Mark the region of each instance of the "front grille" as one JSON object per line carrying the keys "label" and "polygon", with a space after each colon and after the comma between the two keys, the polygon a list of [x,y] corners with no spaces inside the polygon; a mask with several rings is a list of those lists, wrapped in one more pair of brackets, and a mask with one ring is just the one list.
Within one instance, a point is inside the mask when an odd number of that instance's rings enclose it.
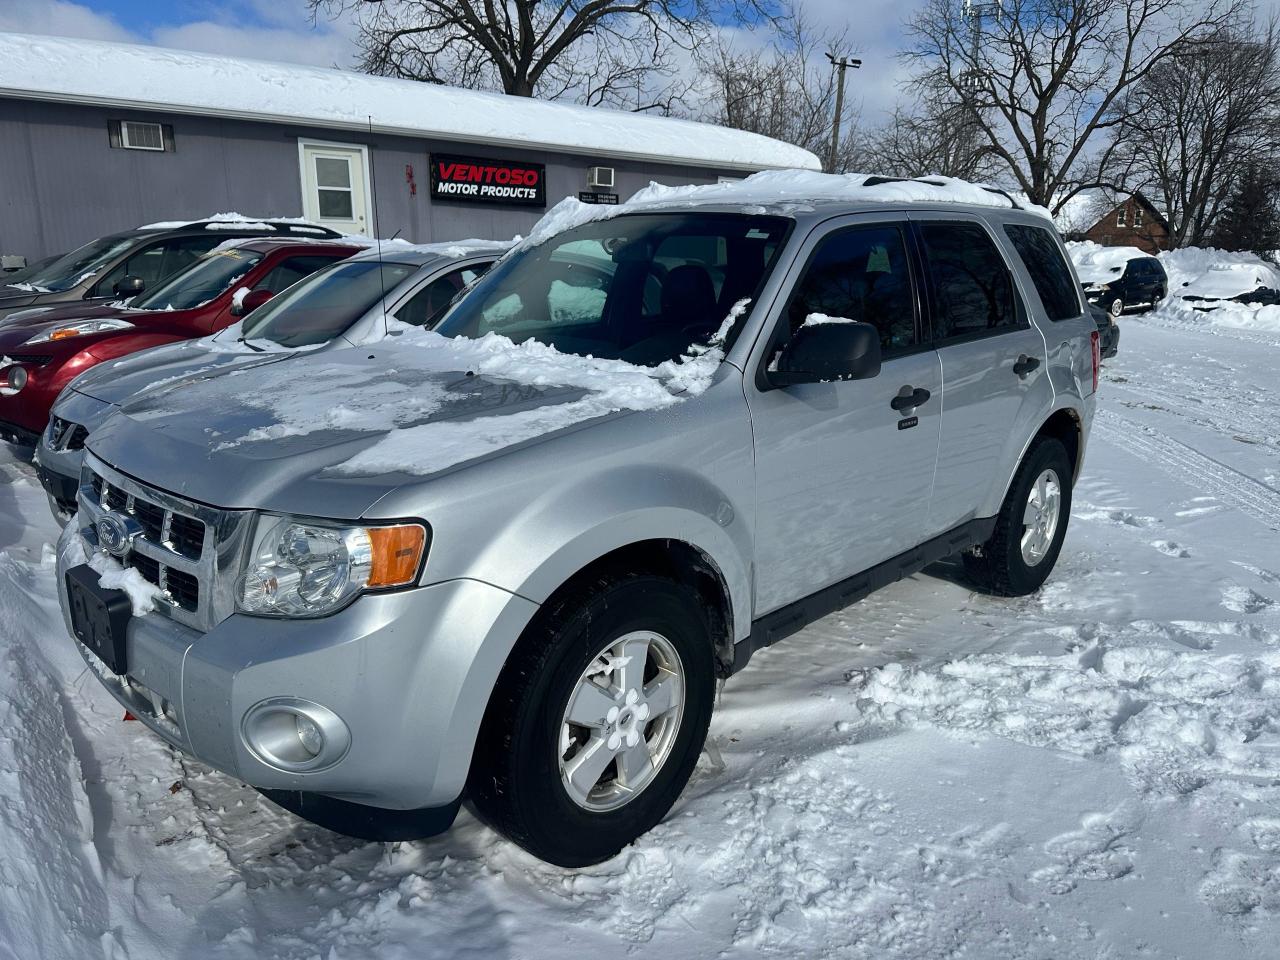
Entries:
{"label": "front grille", "polygon": [[14,363],[32,366],[44,366],[51,362],[52,357],[48,355],[24,354],[8,354],[8,359]]}
{"label": "front grille", "polygon": [[108,511],[131,517],[140,529],[121,562],[160,589],[166,602],[157,609],[183,624],[206,632],[232,612],[234,607],[234,586],[242,561],[253,515],[250,511],[225,511],[194,502],[149,486],[117,472],[87,452],[79,493],[81,510],[76,514],[82,537],[92,546],[97,546],[96,520]]}
{"label": "front grille", "polygon": [[51,447],[57,450],[82,450],[88,435],[87,429],[82,425],[54,416],[52,420]]}
{"label": "front grille", "polygon": [[112,485],[95,473],[92,478],[92,488],[103,509],[129,514],[134,517],[143,528],[145,537],[151,542],[166,547],[191,560],[199,560],[204,545],[205,524],[198,519],[169,510],[140,496],[128,494],[122,487]]}

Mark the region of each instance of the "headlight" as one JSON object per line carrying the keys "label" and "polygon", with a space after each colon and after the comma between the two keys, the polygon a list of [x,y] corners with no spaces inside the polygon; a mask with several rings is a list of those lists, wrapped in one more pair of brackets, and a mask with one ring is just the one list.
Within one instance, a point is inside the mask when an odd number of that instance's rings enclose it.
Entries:
{"label": "headlight", "polygon": [[1085,284],[1085,292],[1095,294],[1105,292],[1108,288],[1108,284],[1103,283]]}
{"label": "headlight", "polygon": [[240,586],[238,602],[242,612],[261,616],[306,617],[324,616],[341,608],[363,592],[406,586],[416,581],[427,547],[427,530],[421,523],[373,527],[348,527],[288,517],[265,515],[259,517],[252,555]]}
{"label": "headlight", "polygon": [[134,328],[133,323],[124,320],[112,318],[88,320],[62,325],[35,335],[26,341],[23,345],[31,345],[64,339],[77,336]]}

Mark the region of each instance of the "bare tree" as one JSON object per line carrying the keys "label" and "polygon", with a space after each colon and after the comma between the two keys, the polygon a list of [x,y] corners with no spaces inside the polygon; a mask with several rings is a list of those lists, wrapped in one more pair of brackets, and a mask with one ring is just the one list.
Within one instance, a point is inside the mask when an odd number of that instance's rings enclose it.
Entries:
{"label": "bare tree", "polygon": [[676,76],[679,50],[690,51],[706,40],[712,23],[768,22],[774,13],[772,0],[464,0],[307,0],[314,15],[355,16],[362,69],[370,73],[546,99],[567,98],[594,105],[649,107],[655,98],[649,85]]}
{"label": "bare tree", "polygon": [[1258,32],[1249,32],[1246,24],[1219,32],[1207,40],[1178,51],[1158,65],[1117,102],[1115,136],[1110,169],[1117,183],[1142,192],[1165,209],[1174,245],[1199,245],[1207,241],[1221,209],[1245,170],[1267,164],[1280,150],[1280,38],[1274,21]]}
{"label": "bare tree", "polygon": [[928,6],[908,23],[909,47],[904,56],[921,67],[920,77],[931,83],[941,77],[954,96],[972,105],[974,121],[993,154],[1033,202],[1057,209],[1074,193],[1093,183],[1078,174],[1088,161],[1101,162],[1086,150],[1100,132],[1123,121],[1116,108],[1121,97],[1176,51],[1227,24],[1245,0],[1013,0],[975,5],[986,16],[971,17],[957,0],[930,0]]}
{"label": "bare tree", "polygon": [[949,88],[944,79],[936,78],[917,85],[924,91],[911,106],[899,103],[886,125],[867,133],[863,155],[866,168],[890,175],[909,177],[936,174],[977,181],[993,179],[1000,173],[1002,163],[995,155],[974,118],[972,105],[957,97]]}
{"label": "bare tree", "polygon": [[[836,75],[825,55],[828,50],[848,50],[845,36],[823,36],[820,41],[802,11],[787,6],[774,20],[771,41],[767,46],[750,48],[721,34],[698,54],[697,61],[701,74],[699,119],[757,133],[804,147],[828,162],[836,98]],[[859,148],[856,99],[847,96],[841,123],[843,133],[837,146],[835,171],[846,171],[854,164]]]}

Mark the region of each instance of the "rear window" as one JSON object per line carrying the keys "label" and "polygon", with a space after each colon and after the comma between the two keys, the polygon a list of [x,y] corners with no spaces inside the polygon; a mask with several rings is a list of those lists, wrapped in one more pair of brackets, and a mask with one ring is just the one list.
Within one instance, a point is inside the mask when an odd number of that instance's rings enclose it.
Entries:
{"label": "rear window", "polygon": [[1068,266],[1052,233],[1044,228],[1018,224],[1006,224],[1004,229],[1019,255],[1031,278],[1049,319],[1056,322],[1080,316],[1081,312],[1080,300]]}

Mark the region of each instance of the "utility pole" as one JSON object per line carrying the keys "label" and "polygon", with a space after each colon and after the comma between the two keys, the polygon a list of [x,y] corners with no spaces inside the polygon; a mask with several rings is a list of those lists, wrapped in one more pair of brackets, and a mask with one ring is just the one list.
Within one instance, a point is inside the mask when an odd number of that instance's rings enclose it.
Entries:
{"label": "utility pole", "polygon": [[964,155],[964,162],[968,163],[975,158],[981,138],[980,94],[987,79],[980,65],[983,39],[983,19],[990,18],[999,21],[1003,12],[1003,0],[964,0],[962,15],[970,23],[970,39],[971,43],[969,66],[959,77],[962,94],[962,108],[966,115],[961,136],[957,138],[960,142],[960,153]]}
{"label": "utility pole", "polygon": [[861,59],[840,57],[828,51],[827,56],[838,73],[835,108],[828,162],[828,170],[834,174],[838,152],[841,120],[843,108],[846,69],[851,67],[855,69],[860,68],[862,64]]}

